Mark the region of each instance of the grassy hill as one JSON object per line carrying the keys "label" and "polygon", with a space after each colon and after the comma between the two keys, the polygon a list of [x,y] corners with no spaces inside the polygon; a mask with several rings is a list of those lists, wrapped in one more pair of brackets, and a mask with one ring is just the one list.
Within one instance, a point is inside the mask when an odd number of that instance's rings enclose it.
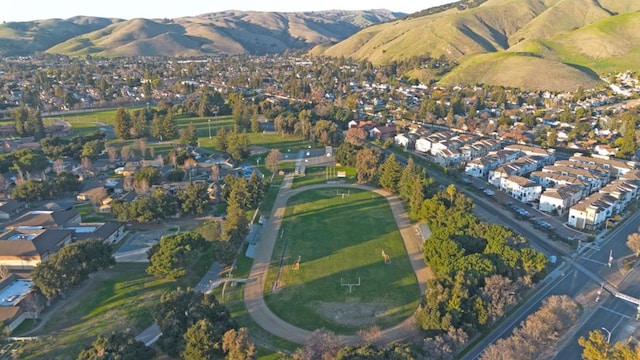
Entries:
{"label": "grassy hill", "polygon": [[30,55],[38,51],[43,51],[54,45],[72,38],[81,34],[93,31],[108,26],[121,20],[92,17],[74,17],[66,20],[58,19],[50,19],[25,22],[11,22],[0,24],[0,56],[11,56]]}
{"label": "grassy hill", "polygon": [[[578,85],[594,84],[598,73],[629,70],[640,70],[640,62],[635,61],[640,53],[640,0],[617,1],[613,0],[488,0],[476,7],[463,9],[457,7],[419,17],[414,16],[369,27],[341,42],[329,47],[316,47],[312,53],[339,57],[343,56],[369,60],[378,64],[419,56],[446,57],[462,64],[442,80],[448,83],[486,83],[519,86],[525,88],[573,89]],[[517,79],[533,74],[536,79]]]}
{"label": "grassy hill", "polygon": [[89,54],[112,57],[127,56],[192,56],[206,54],[261,54],[282,52],[289,49],[305,49],[319,43],[341,41],[366,26],[394,19],[403,15],[384,10],[372,10],[370,11],[333,11],[293,13],[229,11],[172,19],[134,19],[112,24],[94,31],[78,35],[50,47],[47,52],[77,56]]}

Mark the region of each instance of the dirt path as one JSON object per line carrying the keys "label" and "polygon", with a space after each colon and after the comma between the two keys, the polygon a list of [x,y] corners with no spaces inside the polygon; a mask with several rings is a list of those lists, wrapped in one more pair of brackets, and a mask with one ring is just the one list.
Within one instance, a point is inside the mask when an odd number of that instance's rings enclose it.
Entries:
{"label": "dirt path", "polygon": [[[264,227],[257,246],[255,259],[249,275],[250,281],[245,285],[244,294],[244,299],[247,310],[254,321],[264,329],[277,336],[302,345],[312,332],[297,327],[284,321],[275,315],[266,305],[263,295],[268,270],[272,255],[285,212],[287,202],[290,197],[300,192],[313,189],[337,187],[348,187],[371,191],[384,196],[387,200],[392,211],[409,257],[422,294],[426,289],[426,284],[430,274],[423,260],[422,249],[422,244],[411,224],[400,199],[396,196],[386,191],[362,185],[340,184],[321,184],[308,186],[292,190],[293,175],[289,174],[285,176],[279,191],[271,213],[270,220]],[[416,333],[415,319],[411,317],[392,327],[382,331],[381,342],[389,343],[407,338]],[[355,344],[358,340],[357,336],[339,336],[342,342],[346,344]]]}

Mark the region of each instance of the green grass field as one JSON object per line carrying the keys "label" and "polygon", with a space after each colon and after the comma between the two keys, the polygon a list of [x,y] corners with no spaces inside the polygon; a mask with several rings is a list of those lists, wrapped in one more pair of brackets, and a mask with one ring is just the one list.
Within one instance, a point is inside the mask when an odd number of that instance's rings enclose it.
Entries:
{"label": "green grass field", "polygon": [[[347,183],[355,183],[356,179],[356,173],[355,168],[345,167],[334,167],[330,170],[332,174],[328,179],[326,167],[323,166],[319,167],[307,167],[305,176],[295,176],[292,187],[295,189],[301,187],[316,184],[326,183],[329,180],[341,180]],[[336,179],[336,171],[345,171],[347,177],[343,179]]]}
{"label": "green grass field", "polygon": [[41,341],[26,343],[21,359],[73,359],[81,349],[89,345],[99,334],[107,334],[113,331],[123,331],[130,329],[135,335],[153,323],[152,311],[154,304],[158,303],[162,293],[176,288],[180,286],[184,288],[195,285],[210,266],[211,257],[202,256],[191,264],[192,271],[185,277],[177,281],[159,280],[145,273],[147,264],[119,263],[112,269],[94,275],[92,279],[87,280],[81,293],[55,312],[38,335],[43,335]]}
{"label": "green grass field", "polygon": [[[178,130],[188,127],[192,122],[195,127],[199,138],[200,147],[213,150],[215,143],[215,135],[220,128],[232,129],[233,125],[233,118],[229,115],[214,117],[197,117],[177,116]],[[96,131],[102,125],[113,125],[116,109],[106,110],[89,111],[65,116],[54,116],[69,122],[72,128],[72,135],[86,134]],[[280,149],[283,153],[288,151],[295,152],[299,149],[307,148],[310,143],[298,136],[284,136],[277,134],[249,133],[248,137],[251,145]],[[166,142],[161,144],[153,144],[157,139],[148,138],[150,148],[154,148],[155,155],[168,153],[174,147]],[[124,145],[132,145],[134,141],[125,141],[118,139],[109,140],[109,145],[120,147]],[[44,123],[48,124],[52,121],[45,118]],[[168,141],[179,142],[179,138]],[[126,109],[132,113],[131,108]],[[135,109],[144,107],[136,107]]]}
{"label": "green grass field", "polygon": [[[378,325],[384,328],[399,323],[411,315],[417,307],[420,299],[419,289],[394,219],[385,198],[371,192],[351,189],[348,197],[335,196],[348,190],[333,188],[307,191],[290,198],[283,225],[285,235],[276,245],[268,275],[265,298],[268,305],[279,317],[299,327],[311,330],[323,327],[338,333],[353,333],[359,329]],[[276,279],[285,241],[284,259],[279,280],[281,290],[272,294],[271,288]],[[341,286],[341,278],[344,283],[357,283],[359,277],[361,282],[350,295],[348,287]],[[381,255],[383,249],[391,258],[391,264],[385,264]],[[299,271],[292,267],[298,256],[302,256]]]}

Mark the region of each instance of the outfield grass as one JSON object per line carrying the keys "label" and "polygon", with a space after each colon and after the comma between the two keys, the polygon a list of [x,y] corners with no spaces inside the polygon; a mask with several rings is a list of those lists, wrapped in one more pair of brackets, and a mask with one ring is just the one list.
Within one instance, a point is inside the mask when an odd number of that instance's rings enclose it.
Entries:
{"label": "outfield grass", "polygon": [[72,299],[68,300],[49,320],[37,335],[43,335],[41,341],[28,343],[21,358],[28,359],[73,359],[83,347],[89,346],[98,335],[112,332],[129,330],[137,334],[153,323],[153,308],[159,301],[161,295],[180,286],[184,288],[195,285],[207,270],[211,261],[210,251],[206,251],[197,260],[192,262],[187,276],[177,281],[161,280],[146,274],[145,270],[148,264],[118,263],[113,269],[95,274],[82,285],[83,291]]}
{"label": "outfield grass", "polygon": [[[348,190],[333,188],[307,191],[290,198],[283,225],[284,236],[276,245],[267,278],[265,300],[272,311],[284,320],[305,329],[312,330],[323,327],[338,333],[352,333],[361,328],[368,328],[375,324],[384,328],[399,323],[411,315],[417,307],[420,299],[419,289],[401,238],[386,199],[372,192],[350,189],[350,196],[335,196]],[[284,259],[279,280],[281,291],[271,293],[271,286],[276,280],[285,240]],[[341,286],[341,277],[345,283],[354,283],[361,279],[361,285],[353,288],[353,293],[349,294],[349,288]],[[385,264],[381,255],[382,249],[390,256],[393,262]],[[347,324],[334,322],[334,318],[348,318],[355,322]],[[299,270],[294,270],[292,266],[300,254],[302,260]],[[373,313],[364,313],[366,308],[373,309]],[[321,313],[321,307],[330,309]]]}

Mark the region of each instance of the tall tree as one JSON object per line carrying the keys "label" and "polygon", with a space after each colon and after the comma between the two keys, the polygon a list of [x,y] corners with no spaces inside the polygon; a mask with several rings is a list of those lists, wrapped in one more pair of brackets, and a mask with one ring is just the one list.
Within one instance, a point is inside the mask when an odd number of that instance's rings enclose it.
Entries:
{"label": "tall tree", "polygon": [[356,159],[355,168],[356,166],[357,179],[359,183],[366,183],[372,181],[375,177],[379,159],[379,155],[371,149],[365,148],[357,152]]}
{"label": "tall tree", "polygon": [[116,137],[123,139],[129,139],[131,134],[132,122],[130,113],[124,108],[121,107],[117,109],[114,119],[114,129]]}
{"label": "tall tree", "polygon": [[216,359],[221,357],[223,351],[220,343],[216,341],[214,327],[212,323],[207,319],[201,319],[187,329],[186,333],[184,335],[185,343],[185,347],[181,354],[183,359],[187,360]]}
{"label": "tall tree", "polygon": [[381,165],[379,169],[379,176],[378,181],[380,186],[385,189],[393,192],[397,193],[399,189],[399,183],[402,173],[402,167],[396,159],[395,154],[390,154]]}
{"label": "tall tree", "polygon": [[233,329],[226,332],[223,337],[223,343],[222,341],[223,350],[226,354],[226,360],[257,360],[257,350],[255,345],[250,338],[248,329],[243,327],[237,330]]}
{"label": "tall tree", "polygon": [[136,340],[132,334],[120,332],[112,332],[109,336],[99,335],[97,339],[93,341],[92,345],[78,354],[77,360],[113,360],[117,359],[124,360],[150,360],[154,358],[155,354],[155,350],[141,342]]}
{"label": "tall tree", "polygon": [[268,154],[265,160],[265,165],[270,172],[274,173],[277,171],[280,160],[282,156],[282,155],[279,149],[271,149]]}
{"label": "tall tree", "polygon": [[185,189],[178,192],[177,196],[180,201],[180,205],[183,212],[189,214],[202,214],[205,210],[209,200],[209,197],[207,191],[207,187],[203,184],[190,182]]}

